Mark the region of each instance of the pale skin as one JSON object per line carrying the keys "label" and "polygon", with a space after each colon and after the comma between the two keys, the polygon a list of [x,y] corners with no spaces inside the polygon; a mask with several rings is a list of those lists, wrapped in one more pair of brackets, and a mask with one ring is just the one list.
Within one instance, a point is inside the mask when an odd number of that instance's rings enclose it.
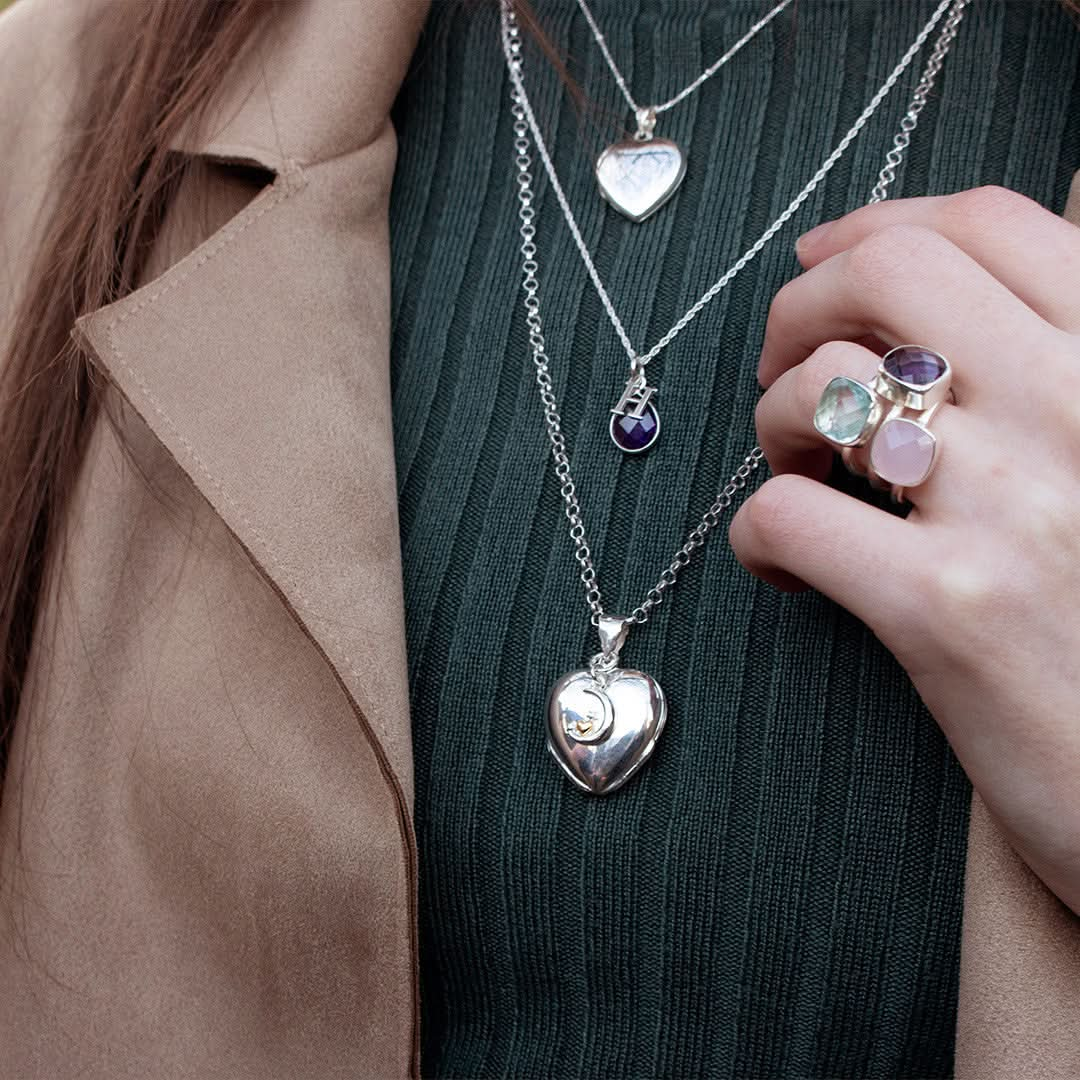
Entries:
{"label": "pale skin", "polygon": [[[758,374],[765,390],[756,413],[758,436],[773,475],[740,507],[729,528],[734,552],[748,570],[783,590],[818,589],[864,621],[901,662],[983,800],[1022,859],[1073,912],[1080,914],[1080,230],[1016,192],[981,187],[950,196],[889,201],[862,208],[801,238],[795,249],[805,272],[779,291],[770,310]],[[952,366],[955,404],[944,404],[931,420],[941,455],[927,481],[906,491],[913,507],[905,520],[823,484],[834,454],[811,424],[821,390],[836,374],[871,381],[884,346],[924,344],[946,355]]]}

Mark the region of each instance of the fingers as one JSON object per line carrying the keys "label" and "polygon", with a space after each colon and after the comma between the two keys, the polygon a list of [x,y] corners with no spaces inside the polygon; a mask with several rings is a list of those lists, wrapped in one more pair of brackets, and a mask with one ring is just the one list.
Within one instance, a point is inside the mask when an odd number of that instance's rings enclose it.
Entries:
{"label": "fingers", "polygon": [[801,475],[788,474],[770,478],[743,503],[730,524],[729,538],[737,558],[751,573],[788,590],[803,582],[835,600],[878,632],[902,619],[912,595],[917,595],[918,564],[906,575],[887,572],[893,555],[906,553],[918,544],[919,524],[895,516]]}
{"label": "fingers", "polygon": [[[867,623],[890,648],[932,628],[940,558],[954,551],[961,534],[959,559],[967,558],[967,541],[999,530],[1024,485],[1040,486],[1030,475],[1030,460],[1046,460],[1076,444],[1060,437],[1041,438],[1080,414],[1069,391],[1077,362],[1080,308],[1068,288],[1080,273],[1080,231],[1028,200],[996,188],[946,197],[880,203],[855,212],[800,240],[798,254],[806,272],[781,290],[770,309],[758,377],[767,389],[756,410],[759,441],[774,475],[735,513],[729,537],[738,558],[752,573],[785,589],[813,586]],[[930,477],[906,493],[915,508],[903,519],[822,484],[835,452],[814,428],[813,416],[824,386],[839,374],[870,384],[878,367],[880,347],[917,343],[941,351],[951,360],[956,403],[944,403],[927,423],[938,443]],[[1036,521],[1055,521],[1053,506],[1041,495]],[[904,446],[880,443],[874,449],[899,454]]]}
{"label": "fingers", "polygon": [[835,453],[814,427],[813,417],[823,390],[834,377],[845,375],[868,385],[874,377],[880,358],[870,350],[849,342],[833,341],[821,346],[802,363],[782,373],[759,400],[755,416],[758,439],[773,475],[795,472],[820,480],[827,477]]}
{"label": "fingers", "polygon": [[879,230],[898,225],[916,226],[937,232],[969,256],[1044,319],[1066,332],[1080,332],[1080,305],[1076,303],[1075,283],[1080,276],[1080,229],[1023,195],[998,187],[983,187],[946,196],[883,201],[859,209],[802,236],[795,249],[804,268],[810,268],[841,252],[849,250]]}
{"label": "fingers", "polygon": [[[835,452],[815,428],[813,418],[820,395],[831,379],[842,374],[866,384],[872,383],[880,358],[869,350],[849,342],[836,341],[822,346],[801,364],[783,373],[762,396],[756,410],[757,436],[773,475],[796,473],[818,481],[827,478]],[[936,459],[930,475],[922,484],[905,490],[906,497],[923,515],[944,516],[946,510],[955,517],[981,520],[998,512],[1005,488],[1002,478],[1013,475],[1015,456],[1007,439],[1002,443],[1000,429],[988,424],[971,410],[944,403],[927,424],[937,440]]]}
{"label": "fingers", "polygon": [[829,257],[783,287],[775,297],[770,310],[759,368],[759,379],[766,387],[829,339],[855,339],[870,334],[891,345],[910,343],[925,345],[944,353],[953,363],[956,395],[965,402],[975,400],[980,388],[992,384],[987,375],[1010,343],[1025,342],[1025,350],[1010,359],[1026,364],[1034,353],[1060,351],[1061,332],[1050,326],[972,258],[935,231],[907,224],[881,229],[850,248]]}

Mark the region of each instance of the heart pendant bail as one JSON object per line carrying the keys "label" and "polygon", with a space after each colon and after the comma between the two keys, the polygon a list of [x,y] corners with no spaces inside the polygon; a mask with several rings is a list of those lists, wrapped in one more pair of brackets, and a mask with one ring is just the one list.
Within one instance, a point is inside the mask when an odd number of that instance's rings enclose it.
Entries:
{"label": "heart pendant bail", "polygon": [[656,107],[649,106],[636,109],[635,118],[637,125],[637,130],[633,138],[638,141],[647,141],[652,139],[656,124]]}
{"label": "heart pendant bail", "polygon": [[632,625],[632,619],[626,616],[608,615],[600,615],[598,623],[598,631],[600,639],[602,656],[614,666],[618,660],[619,654]]}

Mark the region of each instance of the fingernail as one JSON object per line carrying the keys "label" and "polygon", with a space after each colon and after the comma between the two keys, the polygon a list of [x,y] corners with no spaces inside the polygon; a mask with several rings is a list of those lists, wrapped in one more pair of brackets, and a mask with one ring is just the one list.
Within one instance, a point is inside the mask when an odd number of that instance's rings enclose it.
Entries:
{"label": "fingernail", "polygon": [[829,221],[821,224],[801,235],[796,242],[796,251],[801,253],[808,251],[825,239],[832,227],[833,222]]}

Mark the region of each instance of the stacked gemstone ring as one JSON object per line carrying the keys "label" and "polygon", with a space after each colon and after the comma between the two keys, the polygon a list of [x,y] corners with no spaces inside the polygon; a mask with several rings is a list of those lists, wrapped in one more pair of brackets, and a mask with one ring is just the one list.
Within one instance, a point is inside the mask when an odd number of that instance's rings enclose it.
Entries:
{"label": "stacked gemstone ring", "polygon": [[931,474],[938,457],[938,440],[928,425],[939,406],[951,397],[951,369],[944,355],[923,346],[901,345],[886,353],[870,386],[844,375],[832,379],[823,390],[814,415],[814,429],[839,451],[849,471],[867,478],[875,488],[889,487],[894,501],[904,501],[906,489],[921,485]]}

